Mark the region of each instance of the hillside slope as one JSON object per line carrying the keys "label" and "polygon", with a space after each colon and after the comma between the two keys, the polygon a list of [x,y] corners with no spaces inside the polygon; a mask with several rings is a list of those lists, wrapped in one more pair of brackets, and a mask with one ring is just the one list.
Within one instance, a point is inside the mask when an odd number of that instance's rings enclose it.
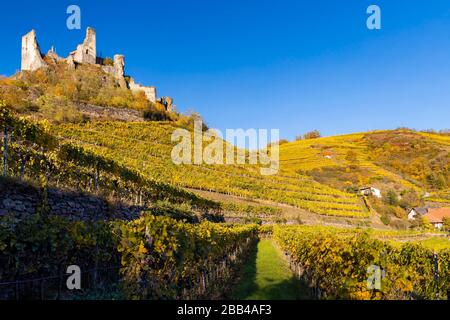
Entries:
{"label": "hillside slope", "polygon": [[264,199],[296,206],[319,214],[358,217],[366,217],[368,213],[361,200],[355,195],[329,187],[314,181],[310,177],[293,172],[282,170],[277,175],[269,176],[262,176],[257,165],[175,165],[171,159],[171,150],[176,143],[171,141],[171,134],[177,127],[173,123],[165,122],[130,123],[112,122],[98,122],[83,124],[65,124],[54,126],[54,132],[60,138],[82,146],[87,149],[115,159],[125,165],[140,171],[149,177],[179,186],[236,195],[244,197]]}
{"label": "hillside slope", "polygon": [[303,140],[281,145],[280,150],[280,159],[282,168],[288,171],[305,174],[322,183],[344,190],[355,189],[368,186],[373,186],[385,191],[393,189],[399,192],[412,189],[421,194],[429,193],[444,194],[450,185],[450,136],[404,130],[379,131],[313,139]]}

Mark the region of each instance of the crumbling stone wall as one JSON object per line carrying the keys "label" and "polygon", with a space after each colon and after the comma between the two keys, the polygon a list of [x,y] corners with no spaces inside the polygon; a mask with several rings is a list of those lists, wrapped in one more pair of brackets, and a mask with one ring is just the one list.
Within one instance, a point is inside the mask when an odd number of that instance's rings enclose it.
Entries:
{"label": "crumbling stone wall", "polygon": [[175,106],[173,104],[173,98],[169,97],[162,97],[160,100],[160,101],[164,106],[166,111],[171,112],[175,111]]}
{"label": "crumbling stone wall", "polygon": [[120,87],[123,88],[127,88],[127,84],[125,79],[124,76],[124,69],[125,63],[124,56],[122,55],[115,55],[114,58],[114,75],[118,81]]}
{"label": "crumbling stone wall", "polygon": [[40,49],[36,39],[36,34],[35,30],[31,30],[31,31],[22,37],[22,51],[21,70],[34,71],[40,68],[48,66],[45,62],[42,57]]}
{"label": "crumbling stone wall", "polygon": [[156,102],[157,100],[156,88],[152,86],[144,86],[140,84],[136,84],[133,78],[130,78],[129,85],[130,90],[135,91],[143,91],[145,94],[148,100],[152,102]]}

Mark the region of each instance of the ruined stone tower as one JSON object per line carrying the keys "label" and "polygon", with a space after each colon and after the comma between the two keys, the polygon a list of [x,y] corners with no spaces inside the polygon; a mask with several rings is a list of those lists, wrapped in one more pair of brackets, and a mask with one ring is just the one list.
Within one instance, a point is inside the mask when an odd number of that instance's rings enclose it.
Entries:
{"label": "ruined stone tower", "polygon": [[40,49],[36,39],[36,33],[34,29],[22,37],[22,51],[21,70],[34,71],[40,68],[47,66],[41,55]]}
{"label": "ruined stone tower", "polygon": [[114,55],[114,75],[118,81],[120,87],[123,88],[127,88],[127,84],[124,75],[124,68],[125,64],[124,57],[123,55]]}
{"label": "ruined stone tower", "polygon": [[88,27],[86,32],[86,36],[83,43],[77,46],[77,50],[73,52],[69,55],[73,55],[73,59],[76,63],[89,64],[96,64],[97,55],[96,46],[96,33],[94,29],[90,27]]}

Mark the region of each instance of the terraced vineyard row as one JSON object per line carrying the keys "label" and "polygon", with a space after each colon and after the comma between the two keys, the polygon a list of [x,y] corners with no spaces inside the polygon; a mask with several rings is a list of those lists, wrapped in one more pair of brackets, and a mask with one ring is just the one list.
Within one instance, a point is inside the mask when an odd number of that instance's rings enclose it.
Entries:
{"label": "terraced vineyard row", "polygon": [[369,214],[357,196],[320,184],[302,175],[286,171],[282,169],[279,175],[271,176],[262,176],[259,171],[259,167],[255,165],[175,165],[171,160],[170,154],[175,143],[170,141],[170,137],[175,127],[167,123],[128,123],[110,122],[108,123],[94,123],[83,125],[63,125],[53,128],[57,135],[97,153],[115,159],[127,166],[132,167],[150,177],[159,181],[165,181],[179,186],[234,195],[264,199],[296,206],[320,214],[356,217],[365,217]]}
{"label": "terraced vineyard row", "polygon": [[[392,181],[396,181],[406,188],[413,189],[419,189],[416,185],[400,176],[377,165],[373,162],[367,150],[367,145],[364,139],[366,133],[357,133],[353,134],[331,137],[327,137],[318,139],[304,140],[297,142],[282,145],[280,148],[280,160],[285,169],[294,172],[307,172],[311,170],[335,166],[339,167],[356,166],[363,170],[367,170],[369,177],[384,177]],[[352,159],[348,159],[349,152],[353,153]]]}
{"label": "terraced vineyard row", "polygon": [[204,199],[179,187],[175,187],[165,182],[143,176],[139,170],[127,167],[111,158],[99,153],[90,151],[67,141],[61,142],[52,135],[47,126],[22,118],[17,117],[5,108],[0,108],[0,129],[7,128],[10,137],[8,141],[4,159],[3,168],[7,176],[16,177],[23,180],[25,178],[35,181],[39,181],[42,187],[47,188],[49,185],[68,188],[72,190],[85,191],[111,196],[137,203],[147,202],[151,200],[170,200],[175,203],[188,203],[201,209],[218,208],[218,203]]}

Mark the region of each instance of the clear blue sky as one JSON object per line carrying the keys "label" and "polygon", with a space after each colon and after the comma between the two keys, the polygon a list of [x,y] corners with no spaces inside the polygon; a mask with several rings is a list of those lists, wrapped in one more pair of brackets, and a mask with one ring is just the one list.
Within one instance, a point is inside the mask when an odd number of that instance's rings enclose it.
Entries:
{"label": "clear blue sky", "polygon": [[[450,127],[450,0],[369,0],[249,1],[230,0],[64,1],[17,1],[3,1],[0,5],[1,51],[0,74],[10,75],[20,68],[20,37],[32,28],[37,30],[38,40],[44,52],[55,44],[58,54],[65,56],[82,41],[86,26],[93,26],[97,31],[98,50],[106,57],[120,52],[126,55],[126,72],[142,83],[157,86],[159,95],[172,95],[180,111],[192,109],[201,113],[209,125],[216,128],[280,128],[282,137],[292,139],[299,133],[318,128],[325,135],[407,126],[419,129]],[[66,27],[66,9],[69,4],[78,4],[82,11],[82,31],[69,31]],[[366,8],[372,3],[382,8],[382,31],[369,31],[366,27]]]}

